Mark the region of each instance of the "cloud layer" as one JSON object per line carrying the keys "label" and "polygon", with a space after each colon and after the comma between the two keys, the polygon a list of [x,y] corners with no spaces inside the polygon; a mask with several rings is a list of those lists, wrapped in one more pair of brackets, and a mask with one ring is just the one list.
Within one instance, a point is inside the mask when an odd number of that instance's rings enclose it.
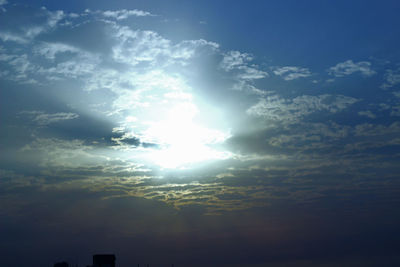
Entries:
{"label": "cloud layer", "polygon": [[[382,63],[369,55],[356,59],[331,59],[323,63],[310,60],[277,61],[266,48],[264,56],[255,54],[204,38],[177,38],[164,29],[169,21],[164,15],[134,8],[101,10],[91,9],[76,13],[15,5],[0,0],[0,80],[1,84],[0,181],[0,214],[7,229],[21,227],[23,221],[35,219],[36,214],[45,214],[30,225],[29,233],[41,233],[46,226],[67,236],[85,232],[99,244],[107,243],[95,234],[109,228],[115,246],[130,245],[126,237],[155,241],[142,250],[147,257],[152,248],[169,259],[187,244],[193,244],[186,262],[204,259],[195,244],[205,249],[210,242],[228,250],[217,249],[213,259],[228,255],[239,247],[230,247],[230,242],[243,243],[239,248],[254,248],[254,258],[262,257],[266,246],[275,252],[267,255],[278,258],[290,251],[292,260],[312,251],[313,247],[303,251],[296,249],[311,241],[321,245],[323,233],[335,251],[348,255],[341,248],[340,236],[325,234],[343,226],[346,235],[358,235],[352,222],[362,226],[359,232],[379,235],[368,218],[383,216],[379,224],[394,228],[390,215],[399,195],[399,161],[400,71],[396,62]],[[166,244],[172,239],[177,241],[170,251],[165,252],[154,244]],[[366,249],[371,244],[361,238],[361,249]],[[117,220],[104,219],[102,215],[111,213]],[[243,263],[247,260],[239,255],[234,260]],[[360,246],[355,240],[351,247]]]}

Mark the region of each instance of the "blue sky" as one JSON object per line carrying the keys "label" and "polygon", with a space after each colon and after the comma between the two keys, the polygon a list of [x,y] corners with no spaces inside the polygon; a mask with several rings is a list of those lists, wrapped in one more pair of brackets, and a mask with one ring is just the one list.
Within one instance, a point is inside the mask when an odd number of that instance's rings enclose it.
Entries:
{"label": "blue sky", "polygon": [[400,70],[398,1],[254,1],[250,4],[239,1],[112,1],[0,1],[0,224],[1,246],[7,266],[45,266],[64,259],[72,263],[89,264],[92,253],[115,253],[120,267],[141,263],[151,263],[155,266],[174,263],[180,266],[286,266],[348,266],[398,263],[399,218]]}

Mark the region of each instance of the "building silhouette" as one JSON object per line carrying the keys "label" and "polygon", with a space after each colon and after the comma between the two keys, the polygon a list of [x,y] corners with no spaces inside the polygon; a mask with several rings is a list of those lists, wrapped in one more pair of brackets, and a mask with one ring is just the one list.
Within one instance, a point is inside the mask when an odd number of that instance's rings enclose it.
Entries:
{"label": "building silhouette", "polygon": [[115,267],[115,262],[116,258],[114,254],[96,254],[98,255],[93,255],[93,263],[92,267]]}
{"label": "building silhouette", "polygon": [[68,263],[64,261],[64,262],[55,263],[54,266],[55,267],[69,267],[69,264]]}

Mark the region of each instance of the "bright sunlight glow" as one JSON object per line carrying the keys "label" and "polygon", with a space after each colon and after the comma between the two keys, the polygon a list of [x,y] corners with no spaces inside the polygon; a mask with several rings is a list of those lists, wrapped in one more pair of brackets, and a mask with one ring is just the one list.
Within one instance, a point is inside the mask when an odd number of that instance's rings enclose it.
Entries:
{"label": "bright sunlight glow", "polygon": [[145,133],[146,136],[158,141],[162,145],[160,149],[154,150],[148,155],[149,159],[158,165],[164,168],[183,168],[187,165],[207,160],[216,159],[223,159],[229,157],[229,153],[216,150],[209,146],[222,142],[229,137],[229,134],[216,130],[209,129],[201,125],[195,124],[194,119],[199,110],[193,103],[187,102],[174,105],[168,113],[165,120],[152,123]]}

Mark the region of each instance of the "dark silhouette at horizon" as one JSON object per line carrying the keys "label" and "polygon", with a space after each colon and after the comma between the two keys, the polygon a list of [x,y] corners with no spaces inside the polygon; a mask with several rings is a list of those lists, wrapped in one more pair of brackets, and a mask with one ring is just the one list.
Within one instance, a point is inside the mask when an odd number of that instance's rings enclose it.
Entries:
{"label": "dark silhouette at horizon", "polygon": [[116,258],[114,254],[96,254],[94,255],[93,256],[93,265],[89,265],[88,267],[115,267],[115,264]]}
{"label": "dark silhouette at horizon", "polygon": [[[96,254],[94,255],[93,256],[93,261],[92,265],[86,265],[86,267],[116,267],[116,256],[113,254]],[[58,262],[53,265],[55,267],[73,267],[68,264],[68,262],[64,261],[62,262]],[[150,267],[150,264],[146,264],[142,266]],[[140,267],[140,264],[137,264],[137,267]],[[174,267],[174,264],[171,264],[171,267]]]}

